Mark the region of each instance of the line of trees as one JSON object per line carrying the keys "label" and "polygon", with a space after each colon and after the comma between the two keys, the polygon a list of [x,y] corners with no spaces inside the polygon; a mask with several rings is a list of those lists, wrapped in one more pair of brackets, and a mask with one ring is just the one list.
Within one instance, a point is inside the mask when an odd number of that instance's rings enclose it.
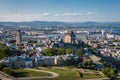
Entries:
{"label": "line of trees", "polygon": [[74,49],[68,48],[47,48],[49,49],[44,49],[42,52],[43,55],[48,56],[62,55],[74,53],[75,54],[79,57],[82,57],[84,55],[84,51],[80,50],[80,49],[76,51],[72,50]]}
{"label": "line of trees", "polygon": [[67,49],[63,48],[47,48],[49,49],[44,49],[42,52],[43,55],[48,56],[61,55],[69,54],[73,53],[73,50],[70,48],[65,48]]}

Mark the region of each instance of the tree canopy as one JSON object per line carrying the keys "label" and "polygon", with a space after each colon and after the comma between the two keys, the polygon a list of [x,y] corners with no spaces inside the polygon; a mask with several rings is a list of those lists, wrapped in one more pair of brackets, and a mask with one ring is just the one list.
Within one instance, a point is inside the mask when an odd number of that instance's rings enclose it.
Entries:
{"label": "tree canopy", "polygon": [[9,56],[10,48],[10,47],[2,45],[0,45],[0,59],[5,58],[3,57],[8,57]]}
{"label": "tree canopy", "polygon": [[83,53],[82,50],[77,50],[76,53],[77,56],[82,57]]}
{"label": "tree canopy", "polygon": [[48,56],[61,55],[69,54],[73,53],[73,50],[69,48],[63,49],[65,48],[50,48],[46,49],[42,51],[43,55]]}

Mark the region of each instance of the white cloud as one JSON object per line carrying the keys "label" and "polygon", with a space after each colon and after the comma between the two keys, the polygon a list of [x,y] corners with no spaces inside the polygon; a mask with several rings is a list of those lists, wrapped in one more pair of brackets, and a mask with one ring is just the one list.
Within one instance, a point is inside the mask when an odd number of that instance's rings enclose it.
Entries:
{"label": "white cloud", "polygon": [[32,14],[22,14],[16,13],[18,14],[12,14],[1,16],[0,17],[0,21],[27,21],[42,20],[54,20],[55,21],[62,20],[60,21],[64,20],[62,21],[67,20],[72,20],[73,18],[73,20],[77,19],[81,19],[81,17],[84,17],[85,19],[86,15],[95,15],[98,13],[93,13],[89,12],[85,13],[77,13],[75,12],[71,13],[73,12],[69,13],[71,12],[65,13],[49,13],[45,12],[47,13]]}
{"label": "white cloud", "polygon": [[63,16],[78,16],[83,14],[81,13],[67,13],[63,14]]}
{"label": "white cloud", "polygon": [[62,15],[66,16],[76,16],[78,14],[76,13],[66,13]]}
{"label": "white cloud", "polygon": [[84,15],[96,15],[98,13],[89,12]]}
{"label": "white cloud", "polygon": [[38,14],[14,14],[8,15],[0,16],[0,21],[26,21],[24,20],[29,21],[34,20],[38,20],[42,18],[46,17],[50,15],[50,13],[42,13]]}
{"label": "white cloud", "polygon": [[60,16],[78,16],[83,14],[81,13],[64,13],[62,14],[54,14],[54,16],[57,16],[55,17]]}
{"label": "white cloud", "polygon": [[49,16],[51,14],[49,13],[44,13],[40,16]]}
{"label": "white cloud", "polygon": [[60,14],[56,14],[53,16],[60,16]]}

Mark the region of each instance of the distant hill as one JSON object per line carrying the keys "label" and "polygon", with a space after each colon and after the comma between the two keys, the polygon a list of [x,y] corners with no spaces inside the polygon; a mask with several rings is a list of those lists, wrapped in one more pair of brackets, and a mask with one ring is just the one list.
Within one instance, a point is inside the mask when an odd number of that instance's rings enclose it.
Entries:
{"label": "distant hill", "polygon": [[64,22],[50,21],[33,21],[29,22],[0,22],[0,27],[15,27],[24,26],[37,27],[42,27],[47,26],[45,27],[49,26],[47,27],[52,26],[54,27],[55,26],[93,26],[91,27],[100,26],[110,27],[108,26],[112,27],[110,26],[119,27],[120,27],[120,22]]}
{"label": "distant hill", "polygon": [[32,21],[30,22],[0,22],[0,25],[8,26],[12,26],[16,27],[21,26],[26,26],[37,27],[48,26],[52,26],[61,25],[65,25],[65,23],[64,22],[60,22],[52,21],[51,22],[45,21]]}

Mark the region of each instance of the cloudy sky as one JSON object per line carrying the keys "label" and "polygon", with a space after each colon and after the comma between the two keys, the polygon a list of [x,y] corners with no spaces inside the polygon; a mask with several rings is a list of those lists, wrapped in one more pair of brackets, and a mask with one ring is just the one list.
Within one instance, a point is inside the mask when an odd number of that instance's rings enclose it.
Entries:
{"label": "cloudy sky", "polygon": [[120,20],[120,0],[0,0],[0,21],[33,21],[37,20],[42,21],[57,21],[74,22],[78,22],[91,21],[110,22],[119,22]]}

